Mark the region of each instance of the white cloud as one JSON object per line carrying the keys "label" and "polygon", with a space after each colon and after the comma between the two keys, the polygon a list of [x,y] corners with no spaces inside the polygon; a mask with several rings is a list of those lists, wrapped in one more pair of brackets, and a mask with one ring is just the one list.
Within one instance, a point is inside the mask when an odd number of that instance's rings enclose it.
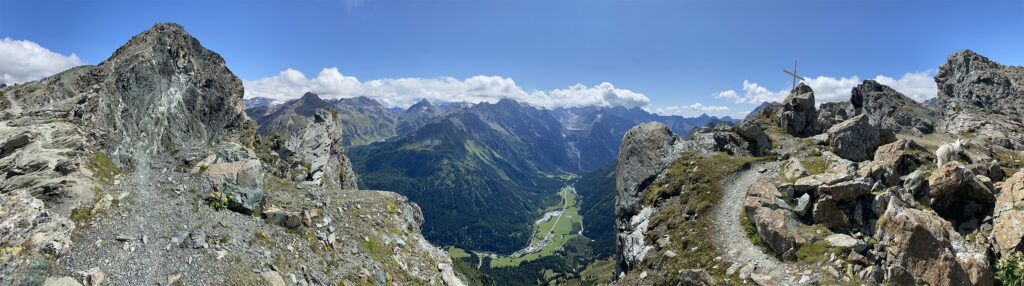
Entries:
{"label": "white cloud", "polygon": [[19,83],[36,80],[65,70],[69,68],[85,64],[73,53],[67,56],[53,52],[31,41],[23,40],[13,40],[9,38],[0,39],[0,81],[8,84]]}
{"label": "white cloud", "polygon": [[821,103],[826,102],[830,102],[849,101],[851,94],[851,90],[856,86],[862,82],[856,75],[850,78],[843,77],[838,79],[831,77],[818,76],[817,78],[806,78],[805,83],[811,87],[814,92],[815,102]]}
{"label": "white cloud", "polygon": [[643,107],[649,104],[649,99],[644,95],[630,90],[615,88],[612,84],[605,82],[592,87],[581,84],[577,84],[566,89],[556,89],[548,92],[540,91],[524,91],[510,78],[480,75],[460,80],[452,77],[379,79],[367,81],[359,81],[356,77],[342,75],[337,68],[325,68],[314,78],[308,79],[299,71],[288,69],[276,76],[268,77],[253,81],[243,80],[247,98],[256,97],[265,97],[279,99],[293,99],[310,90],[324,98],[367,96],[376,100],[387,107],[407,107],[424,98],[434,102],[495,102],[503,98],[510,98],[544,107],[607,106]]}
{"label": "white cloud", "polygon": [[[935,97],[937,93],[937,88],[932,77],[932,71],[926,71],[915,73],[907,73],[898,79],[881,75],[872,78],[882,84],[887,85],[913,99],[921,101]],[[812,78],[807,78],[804,82],[814,90],[815,101],[819,103],[845,101],[849,100],[851,90],[862,82],[858,76],[836,78],[834,77],[819,76]],[[745,103],[756,104],[769,101],[781,102],[789,93],[788,89],[772,92],[757,83],[752,83],[744,79],[743,86],[744,95],[740,96],[735,90],[728,90],[717,93],[715,98],[724,98],[733,100],[737,103]]]}
{"label": "white cloud", "polygon": [[906,73],[899,80],[890,77],[879,75],[874,78],[877,82],[891,87],[896,90],[913,99],[919,101],[924,101],[933,98],[937,96],[937,87],[935,83],[933,71],[924,71],[916,73]]}
{"label": "white cloud", "polygon": [[698,102],[689,106],[687,106],[691,109],[702,112],[717,111],[726,111],[730,109],[726,106],[706,106]]}
{"label": "white cloud", "polygon": [[590,88],[578,83],[568,89],[557,89],[553,90],[549,93],[551,98],[557,106],[623,106],[629,108],[647,106],[650,102],[646,96],[629,90],[616,88],[610,83],[605,82]]}

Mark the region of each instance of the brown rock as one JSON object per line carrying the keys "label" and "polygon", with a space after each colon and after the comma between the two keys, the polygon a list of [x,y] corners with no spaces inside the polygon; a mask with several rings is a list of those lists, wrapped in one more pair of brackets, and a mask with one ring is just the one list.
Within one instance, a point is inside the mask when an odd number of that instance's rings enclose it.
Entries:
{"label": "brown rock", "polygon": [[302,224],[306,226],[307,227],[311,227],[313,226],[312,217],[309,210],[303,210],[301,214],[302,220]]}
{"label": "brown rock", "polygon": [[985,249],[968,243],[955,231],[950,223],[938,216],[935,212],[910,208],[903,206],[901,200],[891,199],[887,210],[877,224],[876,236],[880,244],[887,245],[889,264],[900,265],[905,275],[891,276],[903,279],[913,279],[913,284],[942,285],[993,285],[993,275]]}
{"label": "brown rock", "polygon": [[302,225],[302,219],[301,215],[295,212],[285,211],[279,208],[275,207],[270,207],[262,212],[262,217],[269,223],[292,229],[297,228]]}
{"label": "brown rock", "polygon": [[860,178],[852,180],[829,185],[823,185],[818,187],[818,195],[828,195],[838,202],[844,202],[852,200],[862,196],[870,194],[871,188],[871,184],[865,180]]}
{"label": "brown rock", "polygon": [[744,209],[748,218],[757,230],[759,236],[766,241],[776,254],[780,255],[789,251],[806,242],[805,238],[794,232],[799,224],[794,217],[790,208],[781,198],[781,194],[768,178],[761,178],[753,183],[744,202]]}
{"label": "brown rock", "polygon": [[847,228],[851,225],[849,216],[837,207],[835,199],[828,195],[821,195],[815,204],[812,215],[813,219],[815,223],[820,223],[831,229],[835,230]]}
{"label": "brown rock", "polygon": [[995,219],[992,234],[999,252],[1004,255],[1014,251],[1024,251],[1024,217],[1024,172],[1018,172],[1009,179],[1004,182],[1002,186],[1002,190],[996,202],[994,212]]}
{"label": "brown rock", "polygon": [[[971,202],[986,206],[990,206],[995,203],[994,187],[990,179],[984,176],[978,176],[960,164],[955,163],[953,164],[947,164],[942,168],[938,170],[928,178],[930,205],[938,211],[942,212],[949,208],[959,205],[956,209],[951,211],[962,212],[962,205]],[[965,213],[962,215],[973,215],[973,213]]]}
{"label": "brown rock", "polygon": [[275,271],[266,271],[261,273],[261,277],[264,279],[265,285],[272,286],[284,286],[286,285],[283,278]]}

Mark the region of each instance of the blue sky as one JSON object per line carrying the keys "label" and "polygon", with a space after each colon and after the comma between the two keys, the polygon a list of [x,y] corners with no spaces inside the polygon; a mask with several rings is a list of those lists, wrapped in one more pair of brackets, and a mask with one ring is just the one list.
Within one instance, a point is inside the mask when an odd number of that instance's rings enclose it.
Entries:
{"label": "blue sky", "polygon": [[[305,90],[317,91],[327,97],[369,95],[390,106],[405,106],[420,98],[480,101],[508,95],[545,106],[599,105],[618,104],[675,114],[694,115],[701,113],[736,116],[753,108],[759,101],[779,98],[789,88],[791,79],[780,71],[799,59],[798,73],[808,78],[824,100],[843,100],[852,84],[877,77],[915,98],[934,96],[934,84],[927,86],[936,69],[956,50],[971,49],[1003,64],[1024,65],[1024,1],[476,1],[102,1],[0,1],[0,39],[25,47],[25,40],[62,57],[53,70],[77,63],[99,63],[127,40],[157,22],[179,22],[206,47],[223,55],[232,71],[246,82],[247,96],[297,97]],[[45,68],[36,72],[10,71],[12,80],[38,78]],[[0,57],[23,58],[12,52]]]}

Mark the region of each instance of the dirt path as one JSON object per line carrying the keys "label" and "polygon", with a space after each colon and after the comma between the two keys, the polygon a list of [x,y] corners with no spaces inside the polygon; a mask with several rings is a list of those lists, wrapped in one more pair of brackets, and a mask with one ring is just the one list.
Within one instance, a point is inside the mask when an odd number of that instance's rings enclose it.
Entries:
{"label": "dirt path", "polygon": [[[749,187],[756,179],[776,174],[781,164],[780,162],[755,163],[752,167],[726,178],[722,183],[724,192],[721,204],[714,209],[713,221],[722,235],[716,237],[715,242],[725,253],[723,257],[729,261],[739,264],[739,269],[751,265],[755,266],[754,273],[772,276],[779,285],[796,285],[803,273],[808,270],[813,273],[820,272],[814,270],[807,266],[781,261],[775,257],[767,254],[752,243],[746,236],[746,230],[740,219],[744,201]],[[814,273],[811,278],[816,278]]]}

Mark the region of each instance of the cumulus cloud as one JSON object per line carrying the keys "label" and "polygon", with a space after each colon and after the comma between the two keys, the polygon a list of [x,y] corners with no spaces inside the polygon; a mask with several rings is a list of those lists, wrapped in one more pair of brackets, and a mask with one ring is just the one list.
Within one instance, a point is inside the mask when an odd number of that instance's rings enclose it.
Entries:
{"label": "cumulus cloud", "polygon": [[804,82],[813,89],[816,102],[831,102],[846,101],[850,100],[851,90],[862,81],[856,76],[849,78],[843,77],[838,79],[830,77],[819,76],[815,78],[807,78]]}
{"label": "cumulus cloud", "polygon": [[926,71],[915,73],[906,73],[900,79],[879,75],[873,79],[882,84],[887,85],[909,97],[918,101],[924,101],[933,98],[937,96],[937,87],[934,80],[934,71]]}
{"label": "cumulus cloud", "polygon": [[69,68],[85,64],[73,52],[69,57],[53,52],[31,41],[23,40],[14,40],[10,38],[0,39],[0,81],[8,84],[19,83],[36,80],[65,70]]}
{"label": "cumulus cloud", "polygon": [[277,99],[294,99],[306,92],[314,92],[324,98],[367,96],[389,107],[407,107],[424,98],[434,102],[495,102],[503,98],[510,98],[544,107],[607,106],[643,107],[649,105],[649,99],[642,94],[625,89],[616,88],[610,83],[605,82],[592,87],[581,84],[577,84],[568,88],[548,91],[525,91],[509,78],[479,75],[460,80],[452,77],[426,78],[390,78],[361,81],[355,77],[343,75],[337,68],[325,68],[315,77],[310,79],[300,72],[292,69],[287,69],[274,76],[252,81],[243,79],[247,98],[256,97],[265,97]]}
{"label": "cumulus cloud", "polygon": [[629,90],[616,88],[610,83],[604,82],[600,84],[589,88],[581,84],[577,84],[567,89],[557,89],[553,90],[549,93],[556,106],[623,106],[629,108],[646,106],[650,103],[649,99],[643,95]]}
{"label": "cumulus cloud", "polygon": [[[872,78],[880,83],[886,85],[915,100],[922,101],[936,97],[937,89],[933,79],[933,70],[914,73],[907,73],[898,79],[882,75]],[[806,78],[804,82],[814,90],[816,102],[820,103],[844,101],[849,100],[851,89],[863,81],[857,76],[837,78],[833,77],[819,76]],[[715,94],[715,98],[723,98],[732,100],[736,103],[749,103],[754,104],[771,101],[781,102],[788,94],[790,90],[786,89],[773,92],[758,84],[743,80],[743,96],[734,90],[727,90]]]}

